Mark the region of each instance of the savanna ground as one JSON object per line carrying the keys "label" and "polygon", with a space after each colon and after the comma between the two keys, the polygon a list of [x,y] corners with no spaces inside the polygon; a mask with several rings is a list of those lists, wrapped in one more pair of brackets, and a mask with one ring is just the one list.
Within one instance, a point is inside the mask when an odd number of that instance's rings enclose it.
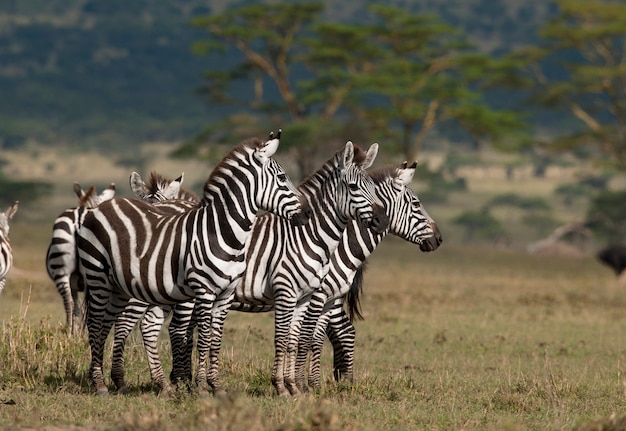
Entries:
{"label": "savanna ground", "polygon": [[[447,240],[437,252],[427,254],[395,238],[388,238],[370,260],[362,304],[366,320],[356,322],[357,336],[354,385],[332,382],[331,349],[325,346],[322,389],[316,395],[289,400],[277,399],[269,382],[273,353],[273,314],[230,313],[226,324],[220,370],[228,396],[222,399],[201,399],[192,393],[180,393],[170,399],[159,397],[149,382],[148,367],[138,334],[134,334],[127,348],[126,363],[130,394],[96,398],[87,378],[89,355],[86,337],[69,337],[65,330],[61,299],[45,272],[44,260],[53,218],[40,222],[41,215],[18,213],[11,229],[16,262],[0,301],[0,428],[51,430],[338,430],[583,430],[602,429],[625,430],[626,382],[626,287],[618,286],[612,272],[595,261],[591,253],[580,257],[540,255],[461,243],[453,230],[442,230]],[[166,372],[172,367],[168,341],[163,336],[160,349]],[[489,181],[477,180],[473,193],[484,193]],[[447,204],[448,211],[459,202],[472,200],[467,194]],[[428,207],[434,219],[445,213],[445,209]],[[46,209],[56,214],[65,208],[56,204]],[[126,191],[127,185],[118,179],[119,188]],[[503,181],[492,181],[495,187],[503,187]]]}

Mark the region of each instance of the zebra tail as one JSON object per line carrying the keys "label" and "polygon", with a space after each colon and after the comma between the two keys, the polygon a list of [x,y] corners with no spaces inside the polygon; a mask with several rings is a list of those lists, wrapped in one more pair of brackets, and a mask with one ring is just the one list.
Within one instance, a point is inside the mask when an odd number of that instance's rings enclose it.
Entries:
{"label": "zebra tail", "polygon": [[348,292],[346,300],[350,322],[354,322],[356,319],[360,320],[364,320],[360,307],[360,296],[363,286],[363,276],[366,269],[366,261],[356,270],[352,283]]}

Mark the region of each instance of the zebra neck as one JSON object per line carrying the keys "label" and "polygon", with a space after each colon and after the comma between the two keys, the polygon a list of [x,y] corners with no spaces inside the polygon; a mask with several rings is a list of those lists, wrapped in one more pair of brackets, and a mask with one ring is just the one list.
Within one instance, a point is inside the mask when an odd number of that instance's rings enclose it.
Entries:
{"label": "zebra neck", "polygon": [[215,211],[220,219],[220,224],[226,223],[232,227],[237,226],[239,227],[233,231],[241,231],[240,235],[245,235],[251,231],[253,223],[256,219],[259,209],[256,203],[246,197],[232,193],[224,192],[220,184],[214,184],[205,186],[204,196],[200,205],[200,210],[209,208]]}
{"label": "zebra neck", "polygon": [[351,220],[348,225],[346,230],[342,238],[346,251],[346,255],[351,257],[351,261],[358,267],[374,252],[377,247],[387,235],[388,231],[387,229],[382,233],[377,233],[362,223],[355,220]]}
{"label": "zebra neck", "polygon": [[342,232],[346,229],[349,219],[343,216],[338,210],[336,202],[337,200],[337,190],[339,179],[336,175],[331,175],[323,182],[317,183],[315,188],[311,182],[308,188],[301,190],[313,211],[311,217],[312,224],[321,227],[313,232],[313,235],[323,239],[324,242],[331,241],[328,245],[331,250],[335,247],[341,237]]}

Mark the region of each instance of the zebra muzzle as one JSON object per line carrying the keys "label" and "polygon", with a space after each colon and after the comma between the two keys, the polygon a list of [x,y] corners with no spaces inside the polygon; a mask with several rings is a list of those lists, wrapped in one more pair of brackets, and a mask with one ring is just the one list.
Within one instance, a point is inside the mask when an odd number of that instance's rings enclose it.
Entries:
{"label": "zebra muzzle", "polygon": [[301,211],[293,216],[290,221],[293,226],[301,226],[307,223],[310,218],[311,218],[312,214],[312,210],[308,204],[303,204]]}
{"label": "zebra muzzle", "polygon": [[390,220],[383,207],[375,206],[372,219],[370,222],[370,226],[375,232],[379,233],[383,233],[389,225]]}

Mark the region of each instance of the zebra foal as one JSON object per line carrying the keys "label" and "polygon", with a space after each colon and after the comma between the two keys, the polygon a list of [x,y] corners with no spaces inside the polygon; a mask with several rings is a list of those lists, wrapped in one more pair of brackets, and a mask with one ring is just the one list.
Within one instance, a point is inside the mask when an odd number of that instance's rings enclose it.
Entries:
{"label": "zebra foal", "polygon": [[9,236],[9,222],[16,213],[18,209],[19,201],[17,201],[4,211],[5,212],[0,213],[0,293],[3,291],[8,273],[12,267],[13,257],[11,244]]}
{"label": "zebra foal", "polygon": [[[384,167],[370,173],[377,186],[376,190],[384,204],[389,218],[389,228],[380,233],[356,221],[352,221],[348,226],[330,262],[330,268],[320,287],[313,294],[305,314],[301,329],[295,368],[295,378],[300,391],[307,391],[304,377],[307,355],[313,347],[310,367],[309,384],[314,387],[319,387],[321,346],[327,334],[334,348],[336,374],[342,372],[344,378],[352,380],[352,364],[354,345],[354,327],[343,311],[343,298],[350,292],[354,281],[362,281],[359,276],[365,261],[373,253],[380,242],[390,233],[419,246],[420,250],[426,252],[436,250],[442,242],[442,236],[436,224],[428,214],[415,193],[408,187],[415,173],[416,163],[408,167],[406,162],[399,166]],[[357,310],[358,299],[352,303],[351,310]]]}
{"label": "zebra foal", "polygon": [[76,240],[75,236],[88,211],[101,203],[114,197],[115,193],[115,185],[112,183],[98,195],[92,185],[86,192],[78,183],[74,183],[73,188],[74,192],[79,199],[78,206],[65,210],[55,219],[52,230],[52,238],[47,250],[45,263],[48,275],[55,285],[62,299],[66,316],[66,322],[71,334],[76,334],[79,329],[80,320],[83,312],[78,300],[78,293],[83,290],[77,269],[76,260]]}
{"label": "zebra foal", "polygon": [[97,394],[106,394],[108,389],[104,382],[102,368],[104,344],[116,317],[132,297],[151,304],[167,305],[194,300],[198,318],[198,370],[196,378],[200,390],[204,392],[208,383],[214,392],[222,391],[217,371],[223,326],[234,292],[234,286],[245,269],[244,246],[259,210],[267,210],[295,223],[305,223],[307,211],[299,193],[291,183],[283,169],[272,157],[279,145],[280,131],[276,139],[272,134],[268,140],[248,139],[232,149],[212,171],[204,186],[202,200],[196,207],[183,213],[174,213],[135,199],[113,199],[102,204],[89,213],[78,233],[79,268],[86,283],[87,325],[92,358],[90,372]]}

